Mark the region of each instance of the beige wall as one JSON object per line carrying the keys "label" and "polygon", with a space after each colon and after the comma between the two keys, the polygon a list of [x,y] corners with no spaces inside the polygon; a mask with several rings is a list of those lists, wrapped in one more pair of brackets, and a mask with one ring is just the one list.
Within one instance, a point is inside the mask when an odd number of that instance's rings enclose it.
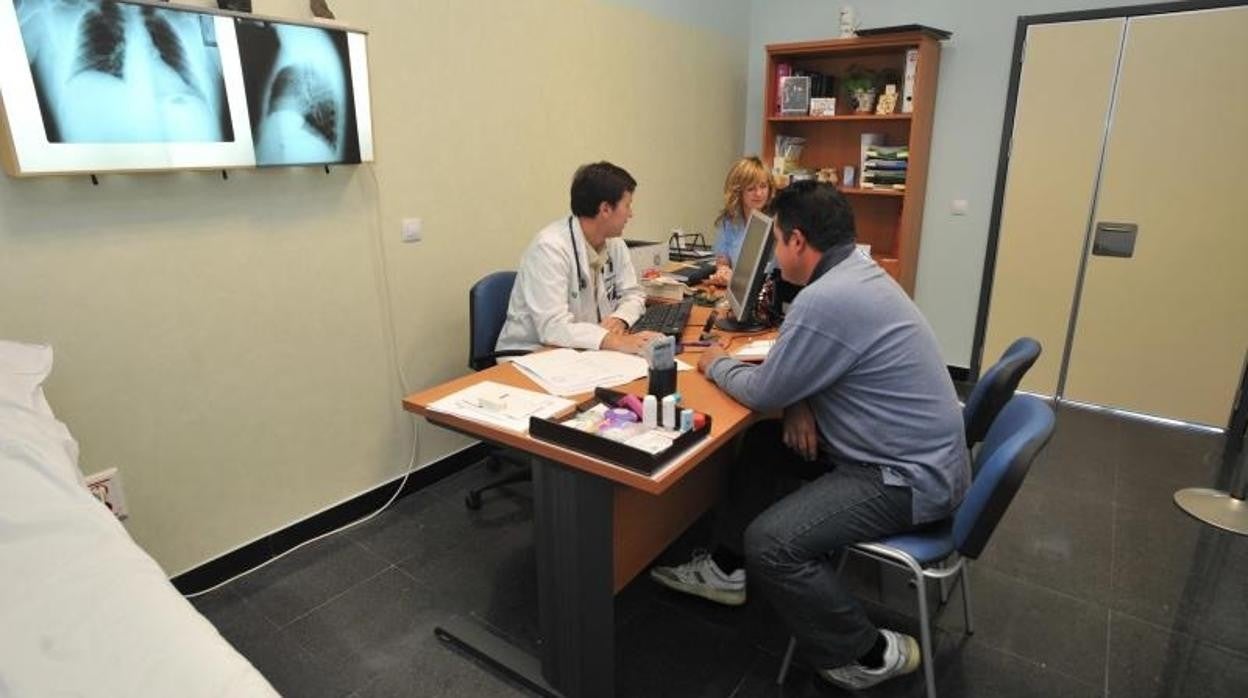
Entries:
{"label": "beige wall", "polygon": [[[369,31],[377,162],[371,166],[230,173],[183,173],[102,177],[97,188],[85,177],[0,181],[0,337],[53,344],[57,358],[48,396],[81,443],[84,473],[115,466],[122,472],[131,511],[128,530],[173,575],[403,473],[410,455],[413,422],[399,410],[400,391],[382,298],[392,298],[398,362],[414,390],[465,371],[467,287],[485,272],[512,267],[534,231],[566,210],[569,174],[582,162],[606,157],[628,168],[640,182],[629,236],[662,239],[670,226],[709,227],[725,169],[740,150],[746,82],[744,40],[616,4],[584,0],[332,2],[342,21]],[[465,445],[462,439],[425,425],[417,462],[425,465]],[[255,12],[306,19],[303,0],[260,0]],[[399,220],[408,215],[425,219],[425,242],[400,244]]]}

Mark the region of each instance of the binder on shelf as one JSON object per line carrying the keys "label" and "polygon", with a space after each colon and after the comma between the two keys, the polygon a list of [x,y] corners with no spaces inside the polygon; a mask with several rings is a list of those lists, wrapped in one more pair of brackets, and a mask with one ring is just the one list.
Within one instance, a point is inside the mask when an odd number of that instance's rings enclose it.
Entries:
{"label": "binder on shelf", "polygon": [[908,49],[906,52],[901,104],[901,113],[912,113],[914,107],[913,102],[916,71],[917,71],[918,49]]}

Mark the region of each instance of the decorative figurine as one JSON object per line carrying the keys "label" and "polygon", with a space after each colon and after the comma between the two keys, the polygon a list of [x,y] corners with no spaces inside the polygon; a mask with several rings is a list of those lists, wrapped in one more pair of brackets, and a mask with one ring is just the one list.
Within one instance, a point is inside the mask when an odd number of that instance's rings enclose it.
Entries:
{"label": "decorative figurine", "polygon": [[878,115],[886,115],[895,113],[897,101],[897,94],[896,85],[890,84],[885,86],[884,93],[878,99],[875,113]]}
{"label": "decorative figurine", "polygon": [[856,36],[856,31],[857,25],[855,12],[852,6],[843,6],[840,11],[839,15],[840,31],[839,38],[852,38]]}

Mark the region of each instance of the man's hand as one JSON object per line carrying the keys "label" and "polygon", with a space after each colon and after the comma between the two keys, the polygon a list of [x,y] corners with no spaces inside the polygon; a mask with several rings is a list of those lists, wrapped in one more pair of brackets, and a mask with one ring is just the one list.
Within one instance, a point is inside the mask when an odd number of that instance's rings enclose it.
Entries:
{"label": "man's hand", "polygon": [[719,358],[727,355],[726,350],[718,344],[713,343],[704,350],[701,354],[698,364],[698,370],[704,374],[706,374],[712,364]]}
{"label": "man's hand", "polygon": [[784,410],[783,423],[783,442],[791,449],[807,461],[814,461],[818,454],[818,435],[816,422],[813,413],[804,400],[791,405]]}
{"label": "man's hand", "polygon": [[640,355],[651,342],[664,337],[661,333],[650,331],[644,331],[633,334],[619,333],[609,333],[605,335],[600,346],[601,350],[608,350]]}
{"label": "man's hand", "polygon": [[600,326],[607,329],[608,333],[614,335],[621,335],[627,332],[628,327],[622,319],[613,316],[607,318],[600,323]]}

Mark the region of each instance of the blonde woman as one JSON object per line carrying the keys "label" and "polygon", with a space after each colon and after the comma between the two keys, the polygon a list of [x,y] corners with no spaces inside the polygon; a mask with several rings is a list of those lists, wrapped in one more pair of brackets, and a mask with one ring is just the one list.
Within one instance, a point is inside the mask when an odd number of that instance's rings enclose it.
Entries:
{"label": "blonde woman", "polygon": [[774,193],[771,175],[757,155],[740,158],[732,167],[726,178],[724,188],[724,206],[715,221],[716,237],[713,249],[721,266],[734,266],[745,236],[745,228],[752,212],[766,207],[770,202]]}

